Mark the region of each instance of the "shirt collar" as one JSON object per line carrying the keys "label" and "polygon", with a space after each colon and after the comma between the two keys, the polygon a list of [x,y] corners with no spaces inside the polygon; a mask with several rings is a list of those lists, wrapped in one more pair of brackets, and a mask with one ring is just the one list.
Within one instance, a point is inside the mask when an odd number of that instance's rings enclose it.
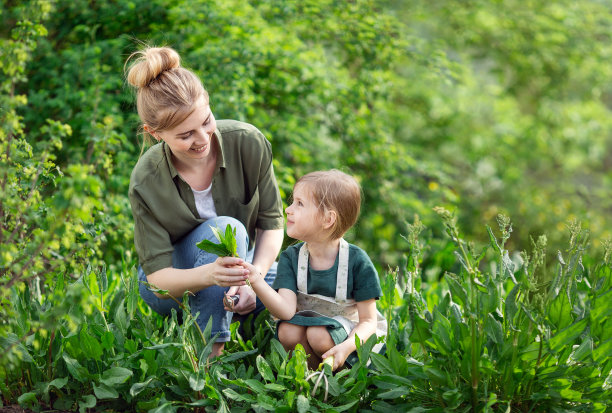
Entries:
{"label": "shirt collar", "polygon": [[[223,154],[223,141],[221,133],[218,129],[215,129],[214,135],[216,139],[214,141],[214,145],[217,151],[217,159],[216,163],[218,168],[226,168],[225,160]],[[163,148],[168,166],[171,176],[173,179],[178,176],[178,172],[173,164],[172,159],[172,153],[169,147],[166,143],[162,141]]]}

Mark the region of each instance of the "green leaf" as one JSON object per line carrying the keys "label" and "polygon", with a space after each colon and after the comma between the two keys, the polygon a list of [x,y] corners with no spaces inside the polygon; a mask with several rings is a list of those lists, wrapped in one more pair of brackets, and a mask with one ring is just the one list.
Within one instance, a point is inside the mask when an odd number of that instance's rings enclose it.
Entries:
{"label": "green leaf", "polygon": [[29,392],[22,394],[17,400],[20,406],[27,407],[31,407],[39,404],[35,392]]}
{"label": "green leaf", "polygon": [[305,413],[309,410],[310,406],[310,402],[309,401],[304,395],[300,394],[297,399],[297,407],[298,413]]}
{"label": "green leaf", "polygon": [[490,339],[494,342],[498,344],[503,343],[504,339],[504,335],[503,328],[500,322],[494,318],[492,314],[489,313],[485,325],[485,332]]}
{"label": "green leaf", "polygon": [[100,382],[113,387],[114,384],[121,384],[126,382],[133,374],[131,370],[121,367],[112,367],[104,372],[101,377]]}
{"label": "green leaf", "polygon": [[236,230],[229,224],[226,227],[224,234],[217,228],[211,227],[212,232],[219,241],[219,243],[215,243],[209,240],[203,240],[197,243],[196,246],[205,251],[216,255],[220,257],[229,256],[237,257],[237,243],[235,237]]}
{"label": "green leaf", "polygon": [[202,377],[197,373],[193,373],[189,375],[189,385],[191,389],[195,391],[199,391],[203,390],[205,385],[205,381],[203,377]]}
{"label": "green leaf", "polygon": [[468,297],[466,289],[461,285],[454,275],[450,274],[451,273],[446,273],[444,277],[446,281],[450,291],[452,295],[453,300],[458,303],[463,305],[467,305],[468,301]]}
{"label": "green leaf", "polygon": [[553,352],[557,352],[573,344],[575,340],[579,337],[587,326],[588,320],[585,318],[575,323],[561,331],[552,337],[549,341],[550,348]]}
{"label": "green leaf", "polygon": [[214,243],[212,241],[205,239],[196,244],[197,247],[209,253],[216,255],[220,257],[231,256],[231,252],[223,245]]}
{"label": "green leaf", "polygon": [[414,319],[413,330],[410,335],[410,340],[415,343],[423,343],[431,337],[430,324],[425,320],[418,315],[416,315]]}
{"label": "green leaf", "polygon": [[68,377],[63,377],[65,378],[58,378],[53,380],[49,383],[49,387],[53,386],[59,389],[63,388],[67,383],[68,381]]}
{"label": "green leaf", "polygon": [[380,393],[377,394],[377,398],[384,399],[394,399],[405,395],[409,393],[409,389],[407,387],[401,386],[388,391]]}
{"label": "green leaf", "polygon": [[275,391],[281,391],[283,392],[287,390],[288,389],[284,386],[280,384],[274,383],[268,383],[263,386],[267,389]]}
{"label": "green leaf", "polygon": [[247,393],[243,394],[241,394],[229,388],[226,388],[222,390],[223,393],[228,399],[238,401],[244,401],[248,403],[255,403],[257,399],[253,397]]}
{"label": "green leaf", "polygon": [[266,381],[271,382],[275,381],[275,378],[272,370],[268,362],[260,355],[258,355],[256,359],[256,363],[258,370],[261,375]]}
{"label": "green leaf", "polygon": [[134,397],[150,386],[155,377],[150,377],[150,378],[143,382],[136,383],[131,386],[130,390],[130,394],[133,398]]}
{"label": "green leaf", "polygon": [[88,372],[77,360],[70,357],[66,354],[63,354],[62,357],[66,364],[67,368],[69,372],[74,378],[80,382],[85,382],[88,378]]}
{"label": "green leaf", "polygon": [[505,305],[504,309],[506,321],[512,325],[515,323],[513,323],[514,317],[518,311],[518,307],[516,303],[517,294],[520,290],[518,283],[508,294],[505,299]]}
{"label": "green leaf", "polygon": [[79,406],[79,411],[80,413],[84,413],[88,410],[87,409],[95,407],[97,402],[95,396],[93,395],[86,395],[84,396],[83,396],[82,400],[78,402]]}
{"label": "green leaf", "polygon": [[99,360],[103,353],[102,347],[96,337],[95,337],[88,333],[86,325],[84,325],[80,332],[79,336],[80,342],[80,347],[83,352],[87,357],[95,360]]}
{"label": "green leaf", "polygon": [[611,339],[603,343],[593,350],[592,357],[593,355],[593,360],[597,363],[603,362],[604,360],[608,360],[612,359],[612,339]]}
{"label": "green leaf", "polygon": [[101,383],[99,386],[94,383],[93,388],[95,396],[99,399],[115,399],[119,397],[119,393],[113,388],[105,384]]}
{"label": "green leaf", "polygon": [[236,257],[237,255],[237,243],[235,238],[236,230],[236,229],[232,227],[228,224],[226,227],[225,233],[225,237],[223,241],[223,242],[227,249],[230,253],[230,255]]}

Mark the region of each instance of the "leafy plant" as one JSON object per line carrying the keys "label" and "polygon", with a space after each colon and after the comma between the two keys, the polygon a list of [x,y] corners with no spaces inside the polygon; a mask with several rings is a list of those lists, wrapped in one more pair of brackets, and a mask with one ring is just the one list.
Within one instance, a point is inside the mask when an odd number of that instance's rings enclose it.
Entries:
{"label": "leafy plant", "polygon": [[218,244],[206,239],[202,240],[196,244],[197,247],[205,251],[219,256],[220,257],[238,257],[237,252],[237,245],[235,237],[236,231],[232,226],[228,224],[223,234],[218,228],[210,227],[219,242]]}
{"label": "leafy plant", "polygon": [[463,411],[544,411],[567,409],[573,411],[607,411],[611,399],[612,343],[609,329],[612,313],[609,297],[612,292],[612,274],[609,258],[609,242],[603,262],[589,270],[582,265],[588,235],[575,220],[569,224],[569,246],[565,253],[558,252],[557,270],[551,274],[543,262],[545,255],[545,237],[533,243],[534,251],[514,256],[504,247],[512,231],[510,220],[504,216],[498,216],[500,240],[489,227],[490,244],[481,249],[461,238],[453,214],[442,208],[436,208],[455,247],[459,273],[446,273],[443,281],[422,289],[409,287],[404,290],[402,303],[388,341],[386,358],[374,354],[371,359],[379,372],[375,380],[374,410],[423,408],[429,411],[448,409]]}

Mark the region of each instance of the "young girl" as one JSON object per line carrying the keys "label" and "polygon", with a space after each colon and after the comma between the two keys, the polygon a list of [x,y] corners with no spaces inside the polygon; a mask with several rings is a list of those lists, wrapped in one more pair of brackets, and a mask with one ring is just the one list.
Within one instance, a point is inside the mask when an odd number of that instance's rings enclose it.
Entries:
{"label": "young girl", "polygon": [[272,287],[265,282],[261,273],[247,263],[243,264],[250,272],[249,276],[250,282],[257,295],[272,314],[279,319],[277,330],[279,340],[287,350],[293,350],[296,344],[300,343],[309,355],[309,367],[314,370],[324,358],[334,356],[333,370],[356,361],[355,334],[363,342],[373,334],[386,335],[387,324],[376,308],[376,301],[382,294],[377,273],[367,254],[358,247],[347,243],[342,237],[357,220],[361,202],[360,187],[354,178],[337,170],[308,173],[294,185],[293,202],[286,210],[287,218],[287,236],[304,241],[290,247],[281,253],[278,266],[277,277]]}

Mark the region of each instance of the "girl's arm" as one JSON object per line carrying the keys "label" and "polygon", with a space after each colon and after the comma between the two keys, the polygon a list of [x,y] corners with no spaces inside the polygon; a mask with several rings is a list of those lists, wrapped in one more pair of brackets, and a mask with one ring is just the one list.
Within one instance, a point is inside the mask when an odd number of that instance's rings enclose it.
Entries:
{"label": "girl's arm", "polygon": [[257,228],[254,254],[252,262],[255,267],[264,275],[268,272],[270,268],[275,261],[281,249],[284,237],[284,229],[264,230]]}
{"label": "girl's arm", "polygon": [[370,299],[356,303],[359,317],[359,322],[355,326],[345,341],[333,347],[321,356],[323,360],[330,356],[334,356],[334,363],[332,371],[343,365],[349,355],[356,350],[355,339],[356,334],[362,343],[367,340],[370,336],[376,332],[377,318],[376,299]]}
{"label": "girl's arm", "polygon": [[282,320],[289,320],[295,315],[297,306],[297,298],[294,292],[285,288],[280,288],[278,292],[265,282],[264,276],[257,268],[246,262],[242,265],[250,271],[249,280],[251,285],[256,294],[272,315]]}
{"label": "girl's arm", "polygon": [[[276,259],[281,248],[284,236],[284,229],[264,230],[256,228],[256,238],[254,254],[252,263],[258,272],[265,275],[269,270]],[[240,294],[240,299],[237,305],[230,310],[240,314],[247,314],[254,310],[256,306],[256,296],[250,288],[240,287],[242,288],[234,287],[228,291],[228,295]]]}

